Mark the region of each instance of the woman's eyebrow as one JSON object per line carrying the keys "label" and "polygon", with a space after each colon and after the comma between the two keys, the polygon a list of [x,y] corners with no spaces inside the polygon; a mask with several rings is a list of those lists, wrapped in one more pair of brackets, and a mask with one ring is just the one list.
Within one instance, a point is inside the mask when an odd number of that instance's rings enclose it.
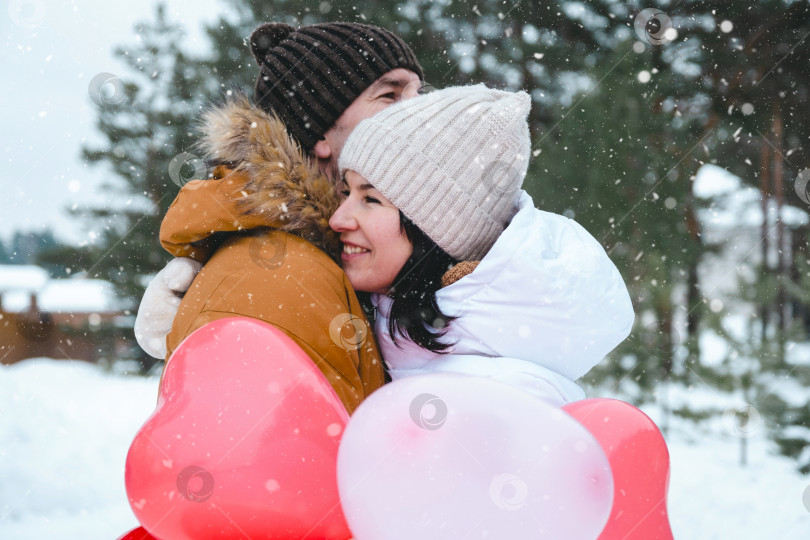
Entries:
{"label": "woman's eyebrow", "polygon": [[[370,189],[377,189],[374,186],[369,183],[364,183],[359,185],[358,185],[356,189],[362,191],[366,191]],[[347,187],[350,187],[344,175],[339,182]]]}

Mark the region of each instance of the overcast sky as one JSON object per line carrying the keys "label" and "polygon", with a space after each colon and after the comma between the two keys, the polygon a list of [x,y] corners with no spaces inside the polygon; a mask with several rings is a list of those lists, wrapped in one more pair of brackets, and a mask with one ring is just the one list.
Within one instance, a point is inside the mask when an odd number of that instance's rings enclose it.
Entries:
{"label": "overcast sky", "polygon": [[[2,128],[0,132],[0,153],[3,163],[0,175],[2,189],[0,238],[7,239],[14,230],[40,230],[51,227],[59,239],[76,244],[88,238],[89,231],[67,215],[65,208],[71,205],[103,200],[97,187],[105,169],[104,165],[86,166],[79,157],[83,140],[102,141],[94,127],[96,116],[88,91],[89,82],[99,73],[126,74],[123,64],[113,57],[112,50],[117,45],[134,43],[136,33],[133,28],[136,22],[151,19],[156,2],[152,0],[137,2],[6,0],[0,15],[0,34],[2,41],[0,69],[4,76],[0,89]],[[201,30],[203,22],[214,20],[227,9],[221,0],[169,0],[167,4],[171,21],[181,22],[186,30],[185,48],[192,50],[207,46]]]}

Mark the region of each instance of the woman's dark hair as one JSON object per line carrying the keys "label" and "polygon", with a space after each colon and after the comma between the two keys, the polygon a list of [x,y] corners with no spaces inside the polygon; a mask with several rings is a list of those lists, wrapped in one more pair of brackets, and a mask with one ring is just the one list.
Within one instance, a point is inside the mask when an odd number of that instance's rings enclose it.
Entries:
{"label": "woman's dark hair", "polygon": [[388,324],[388,330],[395,345],[400,346],[397,342],[397,335],[406,337],[422,347],[431,351],[441,353],[451,345],[437,340],[444,335],[446,324],[454,319],[442,313],[437,304],[436,293],[441,287],[441,279],[445,272],[459,262],[444,251],[400,211],[400,226],[413,247],[413,252],[396,277],[392,286],[387,295],[393,299]]}

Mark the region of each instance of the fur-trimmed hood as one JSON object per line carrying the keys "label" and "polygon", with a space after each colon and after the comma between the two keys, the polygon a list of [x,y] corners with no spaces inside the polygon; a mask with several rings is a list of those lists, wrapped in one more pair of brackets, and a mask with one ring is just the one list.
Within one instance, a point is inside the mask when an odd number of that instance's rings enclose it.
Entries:
{"label": "fur-trimmed hood", "polygon": [[236,93],[223,103],[208,110],[202,116],[200,130],[203,135],[196,148],[214,168],[213,178],[202,181],[192,181],[184,186],[164,219],[161,229],[161,240],[165,248],[175,255],[204,260],[212,253],[206,246],[216,233],[243,231],[267,226],[300,236],[324,251],[334,259],[339,253],[338,235],[329,228],[328,221],[339,203],[335,187],[310,157],[303,154],[298,143],[290,136],[281,120],[253,105],[244,93]]}

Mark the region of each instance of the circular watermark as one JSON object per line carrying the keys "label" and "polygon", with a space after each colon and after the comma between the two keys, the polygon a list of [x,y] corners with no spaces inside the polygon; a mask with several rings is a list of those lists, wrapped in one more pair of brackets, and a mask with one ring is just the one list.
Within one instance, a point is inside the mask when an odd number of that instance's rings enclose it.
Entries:
{"label": "circular watermark", "polygon": [[810,513],[810,486],[809,484],[805,490],[804,490],[802,498],[802,501],[806,510]]}
{"label": "circular watermark", "polygon": [[114,107],[122,104],[126,99],[125,85],[121,78],[116,75],[109,73],[103,72],[94,76],[91,80],[88,86],[88,92],[89,96],[94,103],[101,107]]}
{"label": "circular watermark", "polygon": [[437,396],[427,393],[423,393],[414,398],[410,404],[409,411],[411,418],[416,425],[427,430],[437,430],[444,424],[447,418],[447,407],[444,401]]}
{"label": "circular watermark", "polygon": [[286,257],[286,243],[285,238],[281,235],[275,234],[270,236],[264,235],[256,236],[251,241],[249,245],[249,256],[254,263],[265,270],[273,270],[279,268],[283,263]]}
{"label": "circular watermark", "polygon": [[503,510],[516,511],[525,506],[528,495],[528,486],[518,477],[512,474],[499,474],[494,477],[490,485],[489,492],[490,497],[494,504]]}
{"label": "circular watermark", "polygon": [[8,12],[13,23],[18,26],[25,29],[34,29],[41,25],[47,14],[46,3],[42,0],[11,0],[8,7]]}
{"label": "circular watermark", "polygon": [[501,195],[514,192],[519,189],[525,175],[525,172],[519,163],[520,159],[519,157],[512,161],[500,160],[487,164],[482,171],[482,181],[490,192]]}
{"label": "circular watermark", "polygon": [[427,81],[424,81],[418,92],[420,95],[423,94],[427,94],[436,90],[437,90],[437,87]]}
{"label": "circular watermark", "polygon": [[177,488],[181,496],[192,502],[204,502],[211,498],[214,488],[214,478],[208,471],[201,467],[197,466],[188,466],[181,471],[178,475],[176,481]]}
{"label": "circular watermark", "polygon": [[798,174],[796,179],[794,182],[794,189],[801,200],[806,204],[810,205],[810,194],[808,194],[808,183],[810,183],[810,168],[806,168]]}
{"label": "circular watermark", "polygon": [[725,410],[722,418],[724,427],[727,432],[737,437],[746,439],[752,437],[759,431],[761,423],[759,411],[752,405],[745,404],[741,407],[731,407]]}
{"label": "circular watermark", "polygon": [[333,342],[340,347],[346,350],[356,350],[360,348],[366,340],[369,332],[368,324],[359,316],[348,313],[342,313],[331,320],[329,328],[329,335]]}
{"label": "circular watermark", "polygon": [[28,341],[35,342],[43,342],[48,340],[51,336],[55,328],[55,323],[53,317],[50,313],[38,311],[27,311],[18,315],[16,322],[17,331],[21,335]]}
{"label": "circular watermark", "polygon": [[651,45],[658,46],[673,41],[677,33],[674,28],[670,17],[664,12],[656,8],[646,8],[640,12],[635,18],[634,23],[634,28],[639,39]]}
{"label": "circular watermark", "polygon": [[[182,187],[192,180],[199,179],[205,179],[208,175],[208,171],[204,161],[196,155],[186,152],[182,152],[172,158],[168,166],[169,175],[172,180],[177,186]],[[195,184],[188,187],[192,189],[202,184]]]}

